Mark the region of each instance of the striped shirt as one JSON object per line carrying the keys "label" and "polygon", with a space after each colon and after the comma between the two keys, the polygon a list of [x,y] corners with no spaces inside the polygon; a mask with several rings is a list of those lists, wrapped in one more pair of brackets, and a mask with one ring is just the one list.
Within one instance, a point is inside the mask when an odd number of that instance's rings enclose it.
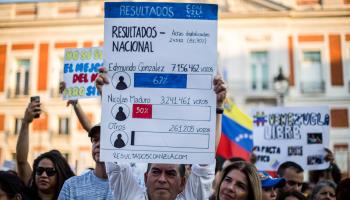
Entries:
{"label": "striped shirt", "polygon": [[101,200],[112,199],[112,194],[109,188],[108,179],[101,179],[96,176],[92,170],[82,175],[72,177],[65,181],[58,198],[60,200]]}

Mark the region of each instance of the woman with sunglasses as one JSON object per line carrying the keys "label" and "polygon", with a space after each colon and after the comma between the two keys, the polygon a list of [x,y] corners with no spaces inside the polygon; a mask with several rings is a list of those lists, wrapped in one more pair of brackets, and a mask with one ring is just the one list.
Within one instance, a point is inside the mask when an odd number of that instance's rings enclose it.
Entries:
{"label": "woman with sunglasses", "polygon": [[42,154],[34,160],[33,167],[33,171],[31,168],[27,160],[28,156],[29,146],[29,126],[35,117],[39,115],[41,111],[40,107],[40,103],[34,101],[30,102],[25,112],[17,143],[16,149],[16,153],[18,174],[22,181],[28,185],[33,193],[36,199],[46,200],[50,200],[57,199],[59,193],[62,187],[65,180],[75,175],[74,174],[69,165],[65,159],[58,150],[52,150],[48,152]]}
{"label": "woman with sunglasses", "polygon": [[229,165],[224,168],[217,189],[216,200],[261,200],[262,196],[261,184],[255,167],[251,164],[244,161],[236,161]]}

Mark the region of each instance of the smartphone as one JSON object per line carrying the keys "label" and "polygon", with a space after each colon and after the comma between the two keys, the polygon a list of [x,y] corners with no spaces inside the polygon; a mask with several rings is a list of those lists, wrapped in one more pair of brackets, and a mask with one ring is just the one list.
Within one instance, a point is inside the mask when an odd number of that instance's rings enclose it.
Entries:
{"label": "smartphone", "polygon": [[[40,104],[40,96],[32,96],[30,100],[32,102],[39,102]],[[40,116],[40,114],[37,114],[33,117],[35,118],[39,118]],[[40,110],[40,108],[39,108],[34,111],[36,111]]]}

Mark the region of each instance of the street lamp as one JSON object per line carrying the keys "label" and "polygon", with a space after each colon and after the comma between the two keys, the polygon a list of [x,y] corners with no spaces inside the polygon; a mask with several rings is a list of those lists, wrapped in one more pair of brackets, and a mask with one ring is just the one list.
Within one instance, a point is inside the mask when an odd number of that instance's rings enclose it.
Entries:
{"label": "street lamp", "polygon": [[278,100],[277,105],[282,106],[284,106],[284,97],[285,95],[288,91],[289,87],[289,83],[288,78],[284,76],[283,71],[281,66],[280,65],[278,75],[274,77],[273,83],[274,89],[276,92],[278,96]]}

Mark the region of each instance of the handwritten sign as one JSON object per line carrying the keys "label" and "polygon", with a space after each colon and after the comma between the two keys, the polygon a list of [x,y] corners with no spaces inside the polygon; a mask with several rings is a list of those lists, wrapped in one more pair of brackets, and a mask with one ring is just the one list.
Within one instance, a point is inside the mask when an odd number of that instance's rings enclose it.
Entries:
{"label": "handwritten sign", "polygon": [[101,161],[172,163],[214,163],[215,145],[216,98],[213,88],[213,78],[216,73],[217,53],[217,5],[207,4],[173,3],[110,2],[106,2],[105,7],[105,43],[104,47],[106,68],[108,73],[110,84],[104,86],[102,101]]}
{"label": "handwritten sign", "polygon": [[253,122],[254,126],[253,131],[253,138],[254,146],[256,146],[255,154],[257,155],[257,161],[256,165],[259,170],[277,170],[279,165],[286,161],[292,161],[301,165],[304,169],[308,170],[325,169],[330,165],[324,160],[325,152],[324,148],[329,146],[329,129],[330,117],[328,107],[281,107],[279,108],[260,108],[253,111]]}
{"label": "handwritten sign", "polygon": [[100,95],[99,94],[95,86],[95,80],[98,76],[98,69],[103,66],[103,49],[99,47],[92,48],[79,48],[65,49],[64,62],[64,80],[66,84],[66,87],[63,93],[63,99],[68,100],[74,100],[84,98],[93,98]]}

